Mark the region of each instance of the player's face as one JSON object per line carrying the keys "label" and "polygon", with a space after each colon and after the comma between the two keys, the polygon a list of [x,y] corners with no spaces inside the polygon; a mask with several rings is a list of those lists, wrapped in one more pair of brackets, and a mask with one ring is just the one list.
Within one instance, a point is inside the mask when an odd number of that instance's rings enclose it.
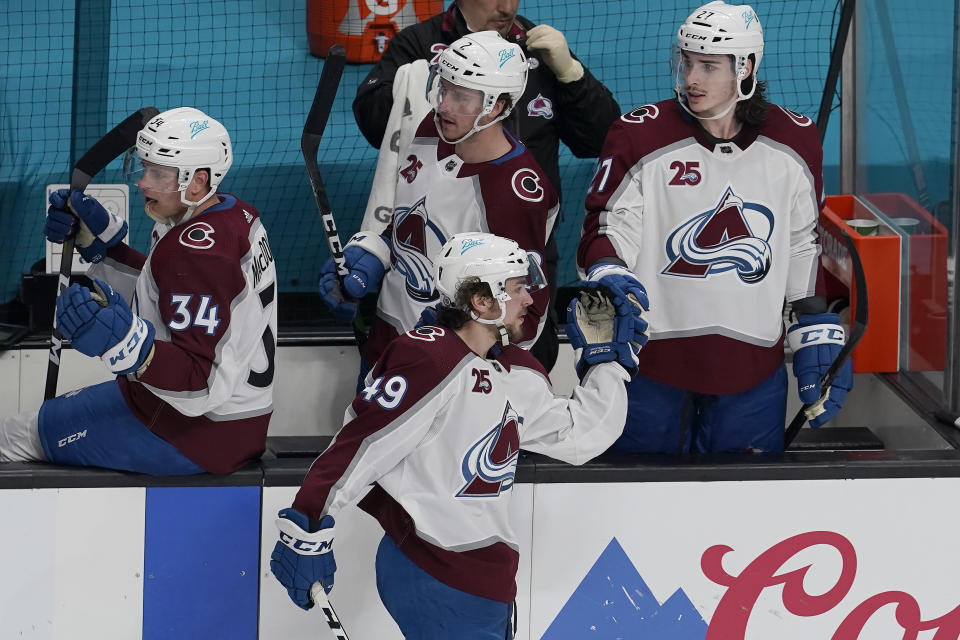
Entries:
{"label": "player's face", "polygon": [[506,38],[518,10],[519,0],[458,0],[457,5],[471,30],[475,31],[494,30]]}
{"label": "player's face", "polygon": [[461,87],[441,78],[437,110],[438,124],[444,136],[449,140],[458,139],[467,134],[473,126],[477,116],[482,112],[483,95],[480,90]]}
{"label": "player's face", "polygon": [[181,202],[177,179],[178,172],[176,168],[159,165],[143,160],[143,173],[137,184],[144,196],[145,202],[145,208],[153,218],[169,218],[184,213],[186,208]]}
{"label": "player's face", "polygon": [[682,84],[689,109],[700,117],[709,117],[721,112],[729,106],[730,102],[737,98],[736,79],[733,69],[733,64],[729,56],[699,54],[683,51],[680,70]]}
{"label": "player's face", "polygon": [[506,303],[506,313],[503,321],[511,342],[521,342],[523,338],[523,322],[527,312],[527,308],[534,302],[527,288],[527,277],[514,277],[506,280],[505,289],[510,298]]}

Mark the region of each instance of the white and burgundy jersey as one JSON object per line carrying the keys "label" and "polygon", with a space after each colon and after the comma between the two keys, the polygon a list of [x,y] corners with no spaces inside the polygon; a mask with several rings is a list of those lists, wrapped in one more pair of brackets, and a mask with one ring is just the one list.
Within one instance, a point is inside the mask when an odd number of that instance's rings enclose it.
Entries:
{"label": "white and burgundy jersey", "polygon": [[582,271],[606,257],[620,258],[638,277],[649,293],[650,341],[640,355],[642,374],[657,381],[703,393],[732,393],[742,391],[767,378],[782,362],[782,303],[815,295],[821,279],[820,250],[815,229],[823,197],[822,151],[817,130],[810,119],[771,104],[762,126],[745,126],[731,141],[714,140],[695,119],[685,113],[674,99],[639,107],[621,117],[610,129],[586,202],[586,215],[578,253],[578,265]]}
{"label": "white and burgundy jersey", "polygon": [[626,371],[614,362],[593,366],[569,399],[554,397],[544,368],[526,351],[514,345],[494,350],[488,360],[473,353],[453,330],[428,326],[414,329],[391,342],[367,378],[367,386],[346,410],[344,426],[309,470],[292,506],[311,517],[333,516],[376,484],[359,505],[378,519],[386,532],[413,561],[439,580],[463,591],[506,602],[513,601],[519,544],[508,517],[519,449],[523,448],[575,464],[584,463],[605,450],[621,434],[626,414]]}
{"label": "white and burgundy jersey", "polygon": [[139,379],[132,374],[117,378],[131,410],[145,425],[207,471],[228,474],[263,452],[272,403],[277,327],[277,291],[275,261],[257,209],[229,194],[219,193],[219,203],[173,227],[155,224],[151,251],[146,258],[124,245],[113,248],[103,267],[128,272],[140,268],[132,310],[155,326],[155,351],[151,364]]}
{"label": "white and burgundy jersey", "polygon": [[[380,321],[374,326],[364,354],[369,362],[374,362],[390,339],[414,327],[424,309],[439,302],[433,276],[433,258],[452,235],[465,232],[487,232],[513,239],[524,249],[542,255],[559,206],[555,191],[528,150],[504,129],[512,150],[498,159],[482,163],[466,163],[456,154],[454,146],[443,141],[438,135],[431,111],[422,122],[409,147],[401,154],[392,222],[385,232],[391,246],[391,264],[380,287],[377,314]],[[533,294],[534,304],[529,308],[522,347],[529,348],[535,342],[544,324],[549,303],[549,290],[543,289]]]}

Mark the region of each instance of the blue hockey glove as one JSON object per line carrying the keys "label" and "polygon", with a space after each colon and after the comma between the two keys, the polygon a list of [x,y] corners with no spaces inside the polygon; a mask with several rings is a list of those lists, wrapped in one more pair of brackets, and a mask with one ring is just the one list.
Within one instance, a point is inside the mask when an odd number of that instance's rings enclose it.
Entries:
{"label": "blue hockey glove", "polygon": [[590,268],[585,286],[590,287],[600,286],[606,288],[613,302],[619,311],[628,301],[645,311],[649,311],[649,300],[645,289],[632,271],[620,265],[604,263],[597,263]]}
{"label": "blue hockey glove", "polygon": [[440,303],[433,306],[429,306],[424,308],[417,323],[414,328],[425,326],[437,326],[437,320],[440,309]]}
{"label": "blue hockey glove", "polygon": [[57,328],[63,336],[71,340],[74,348],[86,355],[100,358],[114,374],[123,375],[135,372],[140,368],[151,354],[155,333],[152,323],[132,313],[125,300],[104,281],[94,280],[94,291],[77,284],[70,285],[57,300],[56,311]]}
{"label": "blue hockey glove", "polygon": [[830,386],[822,396],[820,388],[822,378],[843,346],[845,337],[844,330],[839,324],[839,316],[833,313],[799,315],[797,323],[789,328],[787,338],[793,353],[793,372],[797,379],[800,401],[809,406],[805,412],[812,427],[816,428],[833,418],[841,409],[846,396],[853,386],[852,361],[848,358],[838,371]]}
{"label": "blue hockey glove", "polygon": [[356,302],[345,299],[343,293],[338,276],[335,271],[332,273],[323,273],[320,278],[318,285],[318,292],[326,305],[333,313],[335,318],[340,322],[346,324],[352,323],[358,308]]}
{"label": "blue hockey glove", "polygon": [[357,311],[356,300],[360,299],[370,290],[379,285],[385,275],[385,270],[379,258],[361,247],[348,245],[344,250],[344,258],[349,272],[341,287],[337,277],[336,266],[332,258],[328,259],[321,269],[321,276],[319,284],[319,294],[327,306],[333,311],[336,318],[342,322],[351,323]]}
{"label": "blue hockey glove", "polygon": [[121,242],[128,232],[128,224],[118,216],[107,211],[97,200],[78,191],[70,192],[67,188],[52,192],[49,199],[50,205],[44,230],[45,237],[52,242],[61,243],[76,233],[76,248],[85,261],[93,263],[98,262],[106,257],[107,249]]}
{"label": "blue hockey glove", "polygon": [[580,297],[572,299],[567,308],[567,334],[574,349],[580,351],[580,359],[577,366],[578,373],[582,373],[587,367],[606,362],[616,361],[629,372],[634,373],[637,367],[639,350],[646,342],[646,325],[639,312],[623,314],[619,314],[615,306],[609,298],[601,292],[588,290],[581,292]]}
{"label": "blue hockey glove", "polygon": [[310,523],[306,515],[292,508],[280,510],[276,524],[279,530],[279,539],[271,555],[270,569],[279,582],[284,586],[293,602],[306,611],[313,606],[309,591],[315,582],[320,581],[328,594],[333,587],[336,565],[332,550],[334,519],[330,516],[324,516],[320,521],[315,531],[310,531]]}

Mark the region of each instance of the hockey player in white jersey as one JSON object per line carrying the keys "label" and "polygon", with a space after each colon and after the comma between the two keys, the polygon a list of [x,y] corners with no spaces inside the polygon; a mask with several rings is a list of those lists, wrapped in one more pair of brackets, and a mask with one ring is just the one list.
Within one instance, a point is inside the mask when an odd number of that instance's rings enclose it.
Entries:
{"label": "hockey player in white jersey", "polygon": [[[767,102],[757,73],[763,55],[763,35],[758,17],[749,5],[730,5],[717,1],[696,9],[678,29],[675,57],[677,99],[640,106],[626,114],[610,129],[586,202],[586,215],[578,251],[578,266],[587,279],[618,288],[645,288],[649,294],[651,340],[640,356],[640,374],[628,385],[631,401],[626,430],[613,449],[624,451],[672,452],[749,450],[782,451],[787,387],[783,342],[785,334],[793,348],[793,367],[814,428],[836,415],[853,383],[849,360],[822,398],[818,382],[843,344],[845,334],[835,314],[826,313],[816,225],[823,198],[822,151],[815,125],[808,118]],[[785,333],[782,318],[784,300],[790,302],[797,321]]]}
{"label": "hockey player in white jersey", "polygon": [[520,448],[582,465],[608,447],[620,434],[628,405],[624,384],[645,338],[645,322],[631,301],[586,293],[568,308],[568,336],[582,354],[583,375],[570,400],[553,396],[545,369],[528,352],[515,346],[524,337],[524,321],[536,291],[546,285],[537,261],[511,240],[483,233],[457,234],[443,246],[432,266],[441,301],[437,326],[418,327],[392,341],[367,377],[367,385],[346,411],[343,428],[310,468],[292,505],[279,513],[280,540],[272,553],[271,569],[298,607],[311,608],[310,587],[320,580],[329,592],[336,568],[332,550],[334,517],[373,486],[358,506],[377,518],[386,532],[375,559],[380,598],[407,638],[503,639],[507,636],[520,549],[507,515]]}
{"label": "hockey player in white jersey", "polygon": [[[356,312],[356,299],[380,286],[376,319],[363,350],[364,372],[376,361],[390,340],[416,326],[424,309],[436,305],[438,299],[431,259],[453,234],[473,231],[494,233],[517,241],[522,248],[542,255],[559,206],[556,193],[530,152],[501,124],[523,92],[527,76],[527,62],[520,47],[501,38],[496,31],[475,32],[456,41],[441,53],[430,77],[428,99],[434,109],[423,120],[410,146],[402,151],[392,221],[382,235],[365,232],[355,234],[343,251],[350,272],[344,283],[347,301],[342,295],[332,259],[324,265],[319,287],[322,298],[340,320],[350,321]],[[550,302],[548,289],[534,292],[534,303],[526,316],[521,347],[530,348],[542,331]]]}
{"label": "hockey player in white jersey", "polygon": [[75,236],[79,254],[93,264],[88,274],[95,282],[94,291],[75,283],[57,301],[57,326],[76,351],[101,359],[117,378],[45,401],[39,410],[0,420],[0,461],[48,461],[66,465],[94,466],[159,475],[232,472],[262,454],[271,413],[276,339],[276,271],[267,236],[256,209],[232,195],[216,190],[233,161],[230,137],[222,124],[195,108],[177,108],[158,114],[139,132],[136,145],[128,154],[125,169],[144,195],[146,214],[155,221],[149,255],[145,256],[122,242],[128,225],[84,193],[61,190],[51,195],[44,233],[54,243]]}

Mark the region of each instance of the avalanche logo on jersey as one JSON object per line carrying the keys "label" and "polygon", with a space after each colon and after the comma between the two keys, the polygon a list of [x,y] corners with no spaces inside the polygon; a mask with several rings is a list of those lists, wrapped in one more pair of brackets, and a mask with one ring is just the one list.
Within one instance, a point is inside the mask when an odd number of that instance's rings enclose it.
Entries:
{"label": "avalanche logo on jersey", "polygon": [[654,119],[658,117],[659,113],[659,108],[655,105],[650,104],[640,106],[621,116],[621,120],[628,123],[635,124],[641,124],[647,119]]}
{"label": "avalanche logo on jersey", "polygon": [[457,497],[496,497],[502,492],[510,489],[514,483],[519,447],[519,426],[523,420],[507,402],[500,423],[477,442],[472,445],[462,460],[461,471],[466,483],[458,492]]}
{"label": "avalanche logo on jersey", "polygon": [[554,114],[551,101],[547,98],[538,93],[536,97],[529,102],[527,107],[528,115],[532,117],[542,117],[546,119],[552,119]]}
{"label": "avalanche logo on jersey", "polygon": [[428,258],[429,234],[433,234],[439,246],[445,245],[446,239],[434,223],[429,220],[424,197],[411,207],[397,207],[394,213],[393,238],[391,257],[392,267],[405,278],[405,289],[408,295],[417,302],[430,303],[440,298],[434,287],[433,266],[432,261]]}
{"label": "avalanche logo on jersey", "polygon": [[196,222],[186,227],[181,233],[179,237],[180,244],[190,248],[204,250],[212,248],[215,243],[214,237],[215,230],[211,225],[205,222]]}
{"label": "avalanche logo on jersey", "polygon": [[768,273],[773,260],[769,242],[774,226],[773,214],[768,208],[756,203],[746,203],[728,186],[716,207],[695,216],[674,230],[667,239],[666,251],[670,262],[662,272],[667,275],[703,278],[735,269],[741,281],[750,284],[760,282]]}

